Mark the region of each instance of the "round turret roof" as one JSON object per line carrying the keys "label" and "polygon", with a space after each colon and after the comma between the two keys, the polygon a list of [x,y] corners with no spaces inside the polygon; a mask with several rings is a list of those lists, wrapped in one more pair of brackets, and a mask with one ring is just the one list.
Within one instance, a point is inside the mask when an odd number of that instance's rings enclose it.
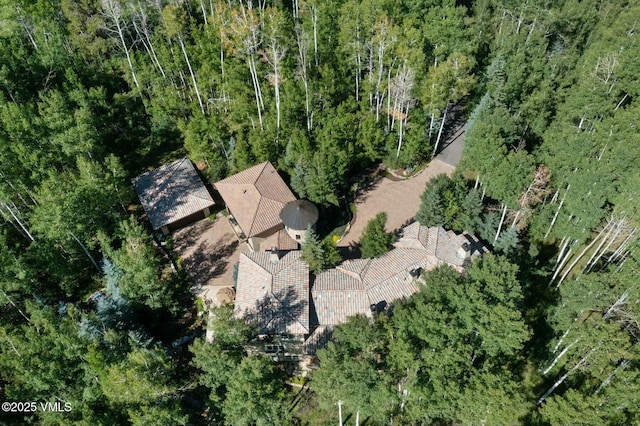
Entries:
{"label": "round turret roof", "polygon": [[291,229],[300,230],[306,230],[308,226],[312,226],[317,222],[319,215],[317,207],[312,203],[306,200],[295,200],[285,205],[282,209],[279,216],[284,225]]}

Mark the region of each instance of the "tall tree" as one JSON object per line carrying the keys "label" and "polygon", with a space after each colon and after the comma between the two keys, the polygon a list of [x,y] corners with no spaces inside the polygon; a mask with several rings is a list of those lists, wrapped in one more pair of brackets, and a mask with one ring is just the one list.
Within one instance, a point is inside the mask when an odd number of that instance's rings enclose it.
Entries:
{"label": "tall tree", "polygon": [[365,258],[370,258],[379,257],[390,250],[395,239],[394,235],[386,232],[385,228],[387,217],[386,213],[381,212],[376,215],[376,217],[368,222],[364,230],[360,240],[362,255]]}

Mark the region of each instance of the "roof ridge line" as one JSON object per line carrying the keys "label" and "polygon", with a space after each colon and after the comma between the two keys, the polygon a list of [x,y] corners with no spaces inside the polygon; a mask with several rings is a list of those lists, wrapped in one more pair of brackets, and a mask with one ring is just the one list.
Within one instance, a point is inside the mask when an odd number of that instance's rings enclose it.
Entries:
{"label": "roof ridge line", "polygon": [[[298,318],[292,315],[286,310],[285,309],[284,314],[287,316],[295,322],[296,322],[302,326],[302,327],[308,331],[310,330],[310,326],[309,325],[305,326],[302,322],[299,321]],[[276,300],[279,305],[283,307],[285,306],[275,293],[274,293],[272,289],[271,293],[272,297]],[[269,322],[269,323],[272,321],[275,316],[275,314]]]}
{"label": "roof ridge line", "polygon": [[171,163],[165,164],[153,169],[146,172],[139,176],[143,176],[151,173],[166,166],[166,171],[161,171],[160,174],[161,177],[164,178],[173,174],[178,170],[183,162],[188,157],[182,157],[182,158],[175,160]]}
{"label": "roof ridge line", "polygon": [[[253,216],[251,219],[251,223],[247,236],[254,235],[253,233],[254,227],[258,213],[264,197],[260,196],[260,199],[257,205]],[[258,189],[258,193],[260,193],[259,191]]]}
{"label": "roof ridge line", "polygon": [[[273,278],[274,274],[272,273],[260,264],[253,259],[246,254],[248,253],[241,253],[241,255],[243,255],[253,262],[255,264],[266,272],[270,275],[271,275],[271,288],[270,292],[273,293],[272,289],[273,285]],[[264,252],[250,252],[253,253],[266,253]]]}
{"label": "roof ridge line", "polygon": [[192,197],[204,200],[205,200],[209,201],[205,198],[195,194],[192,192],[188,192],[187,194]]}
{"label": "roof ridge line", "polygon": [[[260,171],[257,175],[256,179],[253,182],[254,187],[255,185],[262,175],[263,172],[267,165],[267,164],[271,164],[269,160],[266,161],[258,164],[254,166],[254,167],[262,165],[262,167]],[[262,195],[258,189],[258,193],[262,196]]]}

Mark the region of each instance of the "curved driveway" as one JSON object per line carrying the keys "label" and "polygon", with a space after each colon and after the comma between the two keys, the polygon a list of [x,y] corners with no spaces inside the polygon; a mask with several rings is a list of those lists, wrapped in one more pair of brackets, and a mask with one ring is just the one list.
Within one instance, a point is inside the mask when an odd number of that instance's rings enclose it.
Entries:
{"label": "curved driveway", "polygon": [[433,177],[443,173],[450,174],[456,169],[436,158],[423,170],[416,176],[409,179],[396,181],[385,178],[381,178],[374,184],[372,188],[356,197],[356,217],[348,234],[339,242],[338,246],[346,247],[358,242],[366,224],[380,212],[384,211],[387,215],[387,222],[386,227],[387,231],[392,231],[400,228],[408,222],[412,221],[420,205],[420,196],[424,191],[426,183]]}
{"label": "curved driveway", "polygon": [[394,231],[413,221],[421,202],[420,196],[424,191],[426,183],[433,177],[444,173],[450,176],[460,160],[464,143],[464,123],[458,121],[453,128],[451,136],[444,141],[439,153],[424,170],[410,179],[394,181],[383,177],[373,184],[371,188],[358,195],[356,199],[356,217],[349,232],[337,245],[341,247],[346,247],[357,244],[367,223],[383,210],[387,215],[386,231]]}

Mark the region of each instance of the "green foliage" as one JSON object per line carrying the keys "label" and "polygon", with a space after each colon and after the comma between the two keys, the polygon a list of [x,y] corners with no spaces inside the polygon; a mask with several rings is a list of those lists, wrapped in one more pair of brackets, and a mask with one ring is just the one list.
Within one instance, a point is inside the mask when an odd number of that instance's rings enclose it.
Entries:
{"label": "green foliage", "polygon": [[393,391],[392,378],[386,373],[383,358],[385,347],[384,331],[380,323],[370,324],[369,319],[359,316],[351,319],[346,323],[336,328],[334,334],[337,344],[329,343],[328,347],[318,352],[321,366],[311,377],[311,385],[324,409],[333,412],[338,399],[344,403],[344,410],[353,414],[358,410],[363,418],[383,418],[397,402],[397,398]]}
{"label": "green foliage", "polygon": [[329,234],[322,241],[322,245],[324,257],[324,268],[329,269],[334,267],[339,264],[342,260],[342,258],[335,243],[333,239],[333,235]]}
{"label": "green foliage", "polygon": [[214,333],[216,344],[224,348],[229,348],[238,347],[248,341],[253,332],[252,328],[243,321],[233,317],[233,304],[226,304],[211,309],[209,324]]}
{"label": "green foliage", "polygon": [[323,270],[331,268],[340,263],[342,259],[333,240],[331,234],[321,241],[314,230],[309,227],[306,232],[305,242],[302,246],[302,258],[308,265],[310,270],[315,273],[319,273]]}
{"label": "green foliage", "polygon": [[181,275],[164,273],[162,265],[151,236],[147,232],[132,216],[131,217],[127,220],[120,222],[116,239],[111,239],[102,233],[100,237],[103,253],[111,260],[121,273],[118,284],[123,296],[133,304],[141,304],[153,309],[165,309],[175,314],[184,309],[177,305],[178,298],[184,296],[186,284],[185,279]]}
{"label": "green foliage", "polygon": [[277,425],[288,425],[291,421],[290,411],[285,399],[285,391],[284,384],[280,377],[280,373],[268,357],[253,356],[244,358],[230,376],[225,400],[222,407],[226,423],[239,426],[262,425],[266,426]]}
{"label": "green foliage", "polygon": [[422,202],[416,215],[416,220],[427,227],[440,226],[457,231],[467,231],[473,233],[480,227],[480,215],[483,209],[482,201],[477,190],[469,191],[463,179],[458,173],[451,178],[443,173],[433,178],[427,183],[426,188],[421,197]]}
{"label": "green foliage", "polygon": [[307,263],[310,270],[315,273],[322,271],[324,264],[324,249],[317,235],[310,227],[306,230],[305,242],[302,248],[302,259]]}
{"label": "green foliage", "polygon": [[510,226],[509,228],[502,230],[494,246],[494,249],[503,254],[508,255],[513,254],[516,250],[518,246],[519,241],[516,229]]}
{"label": "green foliage", "polygon": [[419,293],[396,305],[392,317],[380,314],[372,321],[364,317],[356,317],[335,328],[334,341],[326,349],[319,351],[320,367],[311,377],[311,385],[323,410],[334,411],[337,400],[343,401],[345,410],[352,414],[358,411],[365,418],[373,419],[388,418],[391,412],[400,424],[418,424],[422,422],[474,422],[478,420],[512,425],[528,412],[522,383],[511,371],[525,355],[522,350],[530,335],[521,313],[523,294],[517,279],[518,268],[504,258],[487,255],[472,265],[465,276],[447,267],[440,267],[424,275],[425,284]]}
{"label": "green foliage", "polygon": [[[468,380],[496,380],[484,375],[490,371],[509,362],[517,361],[520,351],[530,335],[517,308],[522,296],[515,275],[517,268],[503,259],[488,256],[473,265],[467,277],[459,275],[449,268],[439,268],[425,275],[425,281],[429,284],[406,303],[396,308],[392,319],[399,341],[390,348],[390,356],[398,374],[406,375],[408,382],[406,386],[410,391],[405,422],[414,422],[420,418],[439,419],[451,421],[466,416],[471,408],[461,404],[455,409],[451,403],[465,401],[460,392],[473,386]],[[502,392],[513,392],[518,388],[517,381],[501,374],[500,380],[505,387]],[[414,404],[420,398],[427,403]],[[519,410],[517,405],[506,410]],[[499,400],[486,403],[498,405]],[[501,398],[499,391],[495,396]],[[435,315],[426,312],[439,313]]]}
{"label": "green foliage", "polygon": [[363,232],[360,241],[363,258],[370,258],[379,257],[390,250],[395,239],[394,234],[385,232],[385,227],[387,218],[386,213],[381,212],[376,215],[376,217],[368,222]]}
{"label": "green foliage", "polygon": [[[314,376],[321,408],[335,417],[335,395],[345,401],[345,413],[367,417],[368,424],[395,422],[400,424],[461,423],[637,424],[638,415],[637,289],[637,231],[616,254],[622,239],[612,237],[593,272],[581,274],[582,262],[551,298],[543,295],[561,241],[586,245],[609,218],[625,218],[630,231],[640,222],[638,195],[640,151],[638,4],[625,1],[505,2],[478,0],[470,10],[451,1],[297,1],[298,11],[278,1],[263,10],[240,2],[184,2],[173,4],[55,0],[51,2],[0,1],[0,290],[1,379],[5,399],[19,401],[61,399],[73,403],[73,412],[8,418],[7,423],[78,424],[188,424],[202,422],[201,406],[207,405],[208,423],[271,424],[290,422],[280,377],[266,359],[245,360],[239,345],[249,332],[226,311],[216,312],[219,344],[193,343],[194,369],[183,369],[191,355],[179,348],[164,349],[163,342],[190,335],[192,297],[184,274],[174,274],[144,227],[125,217],[135,199],[128,179],[187,153],[213,181],[268,159],[289,176],[294,191],[324,207],[338,204],[365,167],[382,160],[402,168],[425,161],[432,151],[431,117],[437,123],[447,105],[469,111],[463,159],[452,179],[439,177],[427,186],[417,218],[421,223],[472,232],[492,243],[500,220],[500,204],[508,209],[495,249],[517,260],[517,243],[532,256],[521,259],[520,283],[503,259],[486,257],[462,275],[440,270],[428,275],[422,294],[397,307],[392,318],[380,315],[372,326],[362,319],[335,331],[338,342],[320,354],[325,364]],[[332,242],[319,239],[308,260],[316,272],[340,262]],[[362,243],[377,254],[389,248],[383,224]],[[525,353],[521,348],[528,335],[518,312],[524,309],[537,334]],[[563,382],[537,407],[534,398],[564,376]],[[542,165],[550,170],[546,183],[535,182],[535,173]],[[462,177],[479,179],[478,191],[469,191]],[[106,295],[96,303],[85,301],[98,289]]]}

